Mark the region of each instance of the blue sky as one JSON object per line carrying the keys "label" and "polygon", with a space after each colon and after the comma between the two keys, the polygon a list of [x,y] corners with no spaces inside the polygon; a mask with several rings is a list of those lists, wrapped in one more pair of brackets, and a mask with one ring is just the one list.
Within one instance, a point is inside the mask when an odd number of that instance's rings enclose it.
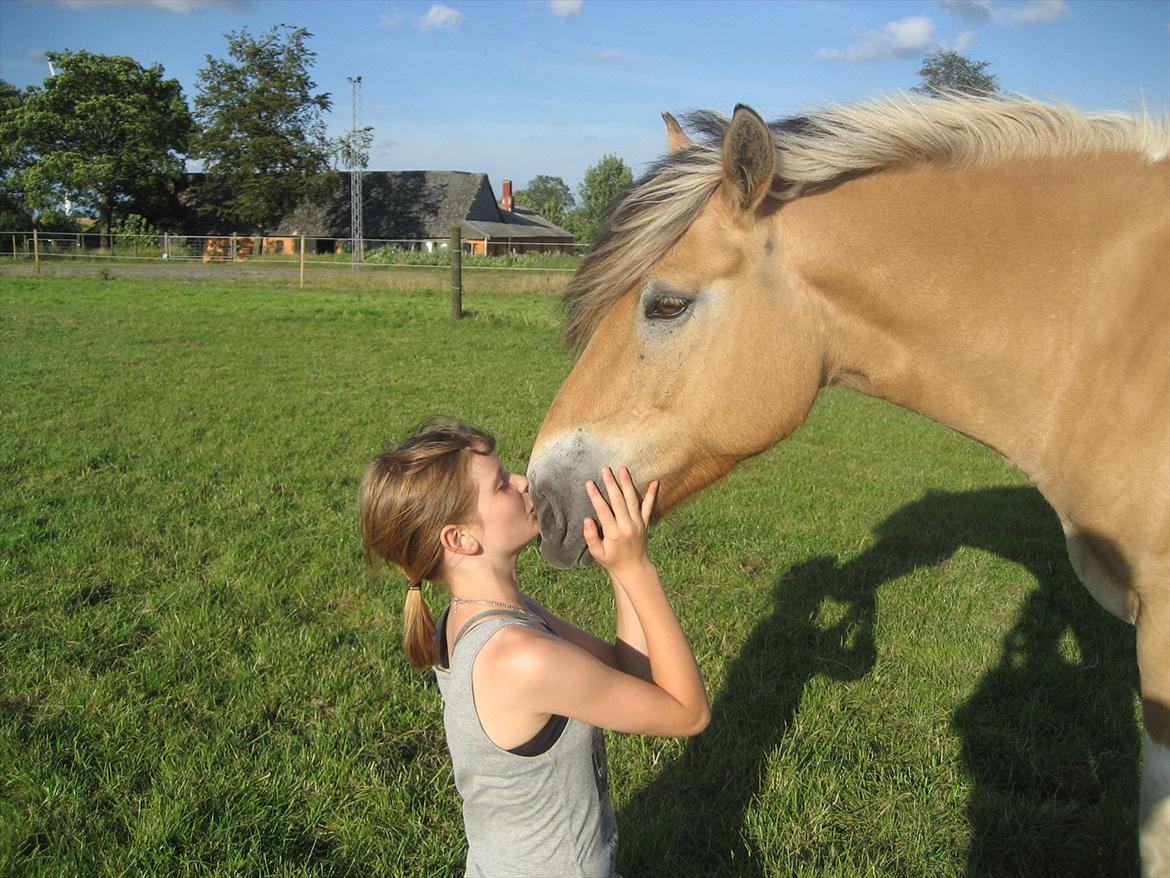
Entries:
{"label": "blue sky", "polygon": [[43,51],[67,49],[129,55],[145,65],[157,62],[180,81],[190,102],[207,55],[226,56],[225,32],[246,27],[257,35],[278,22],[307,27],[318,56],[314,74],[320,90],[332,93],[331,135],[350,126],[350,76],[363,76],[363,123],[375,128],[370,168],[485,171],[498,195],[503,177],[521,187],[536,174],[560,176],[575,190],[587,168],[607,152],[619,155],[639,173],[665,150],[660,112],[712,107],[729,113],[737,102],[748,103],[771,119],[827,102],[851,101],[914,86],[923,53],[942,46],[988,62],[1004,88],[1039,98],[1058,98],[1083,109],[1135,109],[1143,102],[1159,113],[1170,103],[1170,0],[968,0],[708,2],[635,2],[631,0],[487,0],[316,2],[297,0],[0,0],[0,77],[23,87],[47,76]]}

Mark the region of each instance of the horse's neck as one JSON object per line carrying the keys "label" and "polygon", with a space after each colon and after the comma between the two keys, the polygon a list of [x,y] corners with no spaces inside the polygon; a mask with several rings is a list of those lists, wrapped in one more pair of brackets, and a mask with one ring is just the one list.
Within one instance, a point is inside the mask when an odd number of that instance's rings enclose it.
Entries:
{"label": "horse's neck", "polygon": [[1115,176],[1102,184],[1101,169],[1086,159],[1078,174],[1054,161],[958,171],[927,170],[876,174],[797,201],[779,212],[800,261],[798,272],[822,300],[827,330],[827,370],[830,380],[909,408],[993,447],[1027,472],[1043,488],[1053,466],[1050,442],[1075,410],[1086,367],[1085,343],[1126,317],[1094,306],[1094,298],[1124,312],[1134,278],[1101,275],[1101,255],[1126,244],[1134,212],[1150,211],[1155,223],[1165,208],[1151,205],[1149,178],[1119,184]]}

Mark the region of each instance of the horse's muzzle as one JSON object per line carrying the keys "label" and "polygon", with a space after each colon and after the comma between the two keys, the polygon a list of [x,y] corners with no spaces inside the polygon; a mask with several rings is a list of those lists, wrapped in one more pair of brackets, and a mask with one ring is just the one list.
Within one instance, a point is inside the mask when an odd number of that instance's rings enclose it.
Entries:
{"label": "horse's muzzle", "polygon": [[603,465],[618,466],[619,462],[611,459],[603,445],[589,439],[583,431],[579,430],[545,445],[531,460],[528,472],[529,491],[536,507],[541,536],[540,551],[543,558],[555,567],[570,568],[579,563],[592,563],[581,531],[585,517],[597,518],[585,489],[585,483],[591,479],[601,485],[600,470]]}
{"label": "horse's muzzle", "polygon": [[554,490],[546,501],[545,497],[537,498],[538,520],[541,534],[540,551],[543,558],[555,567],[569,568],[580,562],[589,563],[591,559],[586,549],[580,524],[570,530],[568,521],[582,522],[585,514],[584,509],[579,512],[566,511],[565,507],[571,502],[567,498],[558,497]]}

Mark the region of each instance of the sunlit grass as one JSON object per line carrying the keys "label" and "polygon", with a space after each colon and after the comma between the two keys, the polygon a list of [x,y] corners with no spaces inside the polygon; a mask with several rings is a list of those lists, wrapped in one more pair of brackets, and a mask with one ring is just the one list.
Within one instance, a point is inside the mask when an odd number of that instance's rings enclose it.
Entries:
{"label": "sunlit grass", "polygon": [[[463,838],[433,681],[408,668],[398,646],[403,582],[366,577],[354,525],[354,490],[367,459],[430,413],[447,411],[495,431],[505,463],[522,471],[537,427],[569,365],[552,299],[502,292],[465,302],[470,319],[450,321],[445,293],[354,292],[72,278],[0,279],[0,874],[459,875]],[[1100,611],[1072,577],[1053,514],[1015,471],[988,451],[906,412],[846,392],[826,392],[798,434],[664,519],[651,545],[698,655],[715,707],[711,729],[691,742],[609,735],[611,773],[626,875],[1119,875],[1135,871],[1137,741],[1132,632]],[[521,558],[523,585],[551,608],[605,635],[612,631],[609,591],[597,570],[554,572],[529,553]]]}

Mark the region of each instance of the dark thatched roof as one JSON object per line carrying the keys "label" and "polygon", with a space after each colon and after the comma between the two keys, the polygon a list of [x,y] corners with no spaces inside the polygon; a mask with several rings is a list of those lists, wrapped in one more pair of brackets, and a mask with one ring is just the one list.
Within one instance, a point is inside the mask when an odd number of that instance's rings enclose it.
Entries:
{"label": "dark thatched roof", "polygon": [[[572,242],[572,235],[529,210],[518,207],[511,212],[498,208],[486,174],[454,171],[368,171],[363,174],[363,238],[384,240],[446,239],[453,224],[462,223],[464,237],[487,237],[491,239],[541,240]],[[314,193],[283,218],[270,234],[303,234],[310,237],[345,238],[350,236],[350,181],[348,171],[330,172],[322,178]]]}

